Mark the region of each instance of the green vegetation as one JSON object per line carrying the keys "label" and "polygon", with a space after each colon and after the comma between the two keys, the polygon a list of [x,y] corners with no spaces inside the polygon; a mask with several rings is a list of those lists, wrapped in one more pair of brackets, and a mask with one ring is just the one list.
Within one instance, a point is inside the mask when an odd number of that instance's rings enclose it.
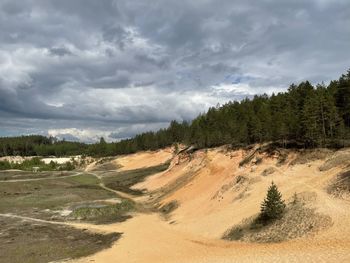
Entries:
{"label": "green vegetation", "polygon": [[271,222],[272,220],[279,219],[282,217],[286,207],[284,200],[282,200],[282,196],[274,182],[272,182],[271,185],[268,190],[266,198],[264,200],[261,205],[261,209],[259,217],[258,216],[258,221],[261,222],[265,224]]}
{"label": "green vegetation", "polygon": [[0,182],[0,213],[12,213],[25,216],[33,216],[37,218],[50,219],[53,217],[61,220],[62,218],[56,212],[78,203],[115,198],[116,196],[114,193],[101,188],[99,185],[99,181],[95,176],[87,174],[83,174],[66,178],[56,178],[49,180],[44,180],[10,183],[12,182]]}
{"label": "green vegetation", "polygon": [[267,224],[262,224],[259,216],[250,218],[243,220],[240,224],[235,226],[224,234],[223,238],[229,240],[237,240],[247,242],[256,242],[260,243],[273,242],[279,242],[304,236],[311,232],[315,232],[329,227],[332,225],[332,221],[329,216],[318,213],[313,209],[308,207],[296,193],[291,201],[285,209],[284,213],[279,215],[277,219],[271,221]]}
{"label": "green vegetation", "polygon": [[132,153],[142,150],[154,150],[178,143],[192,144],[200,148],[217,146],[230,143],[234,146],[241,146],[270,141],[279,142],[282,147],[304,147],[309,148],[320,147],[342,147],[350,145],[350,69],[346,74],[341,76],[338,80],[333,81],[327,86],[320,84],[315,87],[308,81],[303,82],[298,85],[292,84],[287,91],[269,96],[265,94],[247,98],[239,102],[229,102],[219,107],[212,107],[205,114],[201,114],[191,122],[184,121],[180,123],[172,121],[168,128],[153,132],[148,132],[137,135],[133,138],[114,143],[107,143],[102,137],[99,143],[89,145],[75,142],[58,141],[53,138],[48,138],[41,136],[28,136],[8,138],[0,138],[0,156],[13,155],[62,156],[82,154],[97,156],[107,156]]}
{"label": "green vegetation", "polygon": [[66,156],[77,155],[83,153],[88,147],[86,144],[75,142],[58,141],[58,140],[52,137],[48,138],[44,136],[36,135],[29,135],[31,136],[10,137],[6,137],[0,138],[0,156],[12,156],[16,155],[27,156]]}
{"label": "green vegetation", "polygon": [[32,171],[26,171],[18,170],[20,171],[15,171],[9,170],[11,171],[0,171],[0,182],[2,181],[13,180],[34,179],[40,179],[49,178],[47,179],[59,178],[69,176],[71,176],[75,174],[74,172],[62,171],[49,171],[37,173],[33,173]]}
{"label": "green vegetation", "polygon": [[5,161],[0,161],[0,170],[17,169],[17,170],[32,171],[34,166],[35,167],[39,168],[39,171],[53,171],[57,170],[62,171],[71,171],[75,169],[75,165],[71,162],[67,162],[63,164],[56,164],[58,163],[51,161],[48,165],[37,157],[33,157],[35,158],[25,160],[21,163]]}
{"label": "green vegetation", "polygon": [[114,204],[108,205],[97,205],[82,207],[75,209],[70,216],[76,219],[90,221],[99,224],[117,222],[121,222],[131,217],[125,214],[133,210],[134,210],[134,203],[129,200],[122,200],[121,203]]}
{"label": "green vegetation", "polygon": [[131,186],[135,184],[144,180],[148,176],[164,171],[169,167],[169,162],[161,165],[151,167],[132,170],[120,172],[109,176],[104,176],[102,179],[103,183],[108,187],[115,190],[120,191],[131,194],[138,195],[142,194],[142,191],[130,189]]}
{"label": "green vegetation", "polygon": [[23,263],[39,263],[54,262],[70,258],[76,258],[90,255],[110,246],[121,237],[121,233],[102,234],[92,233],[74,228],[58,225],[28,222],[24,222],[18,219],[0,217],[1,232],[0,239],[0,262]]}

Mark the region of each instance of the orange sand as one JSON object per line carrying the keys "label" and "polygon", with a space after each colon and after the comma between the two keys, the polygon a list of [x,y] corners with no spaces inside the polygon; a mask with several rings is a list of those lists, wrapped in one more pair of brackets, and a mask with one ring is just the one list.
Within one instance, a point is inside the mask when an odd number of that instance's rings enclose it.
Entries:
{"label": "orange sand", "polygon": [[[123,223],[101,226],[107,232],[123,232],[123,236],[112,247],[87,258],[80,259],[75,262],[191,262],[195,263],[200,262],[350,262],[350,200],[338,199],[332,197],[324,190],[329,183],[344,167],[335,167],[328,171],[320,172],[318,168],[325,160],[319,160],[292,166],[287,163],[279,167],[275,158],[262,155],[263,161],[259,165],[250,164],[239,168],[239,163],[246,153],[242,150],[234,151],[225,151],[222,147],[205,151],[196,152],[190,159],[180,162],[175,158],[168,170],[150,177],[134,187],[148,190],[152,196],[161,196],[160,203],[164,204],[174,200],[178,201],[180,206],[172,212],[168,221],[155,214],[141,214]],[[311,203],[321,213],[331,216],[334,224],[328,229],[318,233],[286,242],[267,244],[260,244],[224,241],[220,239],[224,232],[242,220],[259,212],[260,205],[272,180],[276,183],[286,201],[296,192],[309,194],[316,197]],[[160,164],[171,157],[171,151],[148,152],[123,157],[116,159],[125,169],[133,169]],[[264,170],[274,166],[275,173],[265,176],[260,175]],[[290,154],[289,159],[294,158],[296,154]]]}

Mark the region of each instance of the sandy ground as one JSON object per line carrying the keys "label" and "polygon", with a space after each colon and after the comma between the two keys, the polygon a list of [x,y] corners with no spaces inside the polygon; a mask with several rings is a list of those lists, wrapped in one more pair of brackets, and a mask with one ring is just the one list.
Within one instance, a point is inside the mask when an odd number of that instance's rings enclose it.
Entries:
{"label": "sandy ground", "polygon": [[115,161],[116,166],[121,166],[120,170],[123,171],[149,167],[159,165],[169,160],[173,157],[173,149],[169,147],[163,150],[141,152],[129,155],[124,155],[126,156],[118,157]]}
{"label": "sandy ground", "polygon": [[[176,200],[180,205],[167,220],[157,214],[140,214],[125,222],[111,225],[97,226],[101,231],[112,232],[124,232],[122,238],[111,247],[87,258],[83,258],[73,262],[231,262],[350,262],[350,200],[337,199],[326,193],[325,189],[332,179],[345,168],[341,165],[320,173],[319,168],[326,160],[311,161],[305,164],[290,165],[290,161],[295,157],[291,152],[285,165],[278,165],[275,157],[260,156],[263,161],[258,164],[249,164],[240,168],[239,163],[247,153],[241,150],[235,151],[226,151],[221,148],[197,152],[188,160],[181,161],[174,159],[168,171],[150,177],[135,187],[150,191],[149,201],[158,196],[159,202],[163,204]],[[276,183],[286,201],[295,193],[302,195],[321,213],[331,216],[333,224],[330,228],[304,237],[280,243],[262,244],[224,241],[220,238],[226,230],[259,212],[260,205],[272,180]],[[125,169],[133,169],[160,164],[172,155],[167,151],[159,151],[155,154],[143,153],[123,157],[118,160]],[[276,172],[262,177],[262,172],[272,166]]]}
{"label": "sandy ground", "polygon": [[68,162],[72,160],[73,159],[79,162],[81,160],[81,156],[72,156],[70,157],[58,157],[46,158],[42,158],[42,161],[47,164],[48,164],[52,161],[57,163],[59,164],[63,164]]}
{"label": "sandy ground", "polygon": [[4,157],[0,157],[0,161],[6,161],[16,163],[21,163],[25,160],[28,160],[33,158],[34,157],[26,156],[28,157],[18,156],[2,156]]}

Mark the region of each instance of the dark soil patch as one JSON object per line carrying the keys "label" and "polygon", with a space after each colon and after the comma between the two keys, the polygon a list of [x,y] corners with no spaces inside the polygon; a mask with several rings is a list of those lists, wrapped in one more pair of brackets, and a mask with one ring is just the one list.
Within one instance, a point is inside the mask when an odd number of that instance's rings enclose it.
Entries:
{"label": "dark soil patch", "polygon": [[166,215],[169,214],[175,210],[179,207],[179,205],[178,201],[174,200],[160,207],[159,210],[160,212]]}
{"label": "dark soil patch", "polygon": [[0,235],[0,262],[23,263],[41,263],[73,258],[77,258],[87,256],[109,247],[117,240],[121,237],[121,233],[99,234],[64,226],[23,221],[16,219],[0,217],[1,230]]}
{"label": "dark soil patch", "polygon": [[276,168],[272,167],[270,167],[266,169],[260,174],[263,176],[267,176],[272,174],[276,172],[277,171]]}

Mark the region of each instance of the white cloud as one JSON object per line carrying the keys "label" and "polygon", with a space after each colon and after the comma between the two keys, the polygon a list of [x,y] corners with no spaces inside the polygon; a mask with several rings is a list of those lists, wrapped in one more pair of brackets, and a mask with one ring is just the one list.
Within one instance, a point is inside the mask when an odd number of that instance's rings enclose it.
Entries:
{"label": "white cloud", "polygon": [[48,136],[52,136],[61,139],[65,139],[69,140],[72,138],[76,138],[84,142],[94,142],[98,141],[101,137],[103,137],[108,141],[114,141],[109,137],[110,133],[111,132],[105,131],[103,131],[95,129],[84,129],[70,128],[67,128],[63,129],[49,129],[48,132]]}

